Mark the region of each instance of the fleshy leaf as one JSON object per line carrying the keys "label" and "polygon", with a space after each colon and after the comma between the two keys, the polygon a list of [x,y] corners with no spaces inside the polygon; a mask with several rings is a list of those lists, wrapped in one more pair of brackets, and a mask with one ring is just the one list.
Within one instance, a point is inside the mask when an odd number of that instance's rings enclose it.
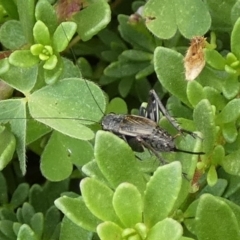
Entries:
{"label": "fleshy leaf", "polygon": [[53,46],[56,52],[62,52],[67,46],[75,33],[77,28],[77,24],[73,22],[62,22],[57,28],[53,35]]}
{"label": "fleshy leaf", "polygon": [[57,208],[65,214],[72,222],[81,227],[89,231],[91,231],[95,232],[97,227],[101,222],[101,221],[94,216],[89,210],[86,206],[82,198],[72,198],[65,196],[59,198],[54,202]]}
{"label": "fleshy leaf", "polygon": [[33,29],[33,33],[34,37],[36,43],[39,43],[43,45],[51,45],[50,36],[50,35],[49,31],[47,27],[42,21],[38,20],[35,24]]}
{"label": "fleshy leaf", "polygon": [[189,105],[189,102],[186,95],[187,83],[184,76],[183,60],[183,56],[179,53],[173,50],[161,47],[157,47],[155,50],[154,55],[154,67],[158,78],[160,82],[163,86],[165,88],[172,94],[178,98],[187,105]]}
{"label": "fleshy leaf", "polygon": [[[181,188],[182,180],[182,170],[180,162],[174,162],[167,165],[158,168],[154,173],[147,185],[144,201],[144,221],[148,227],[152,227],[158,222],[166,218],[173,209],[176,200],[177,200],[179,192]],[[170,187],[167,186],[172,186]]]}
{"label": "fleshy leaf", "polygon": [[10,55],[9,60],[10,64],[15,65],[13,66],[24,68],[31,67],[35,65],[39,62],[39,57],[32,54],[30,50],[17,50]]}
{"label": "fleshy leaf", "polygon": [[114,193],[113,200],[113,206],[115,210],[115,211],[122,222],[123,224],[124,222],[125,227],[132,228],[138,223],[142,222],[142,213],[143,211],[142,206],[143,208],[142,198],[140,193],[134,185],[127,183],[121,183],[117,188]]}
{"label": "fleshy leaf", "polygon": [[74,21],[76,22],[78,27],[77,30],[78,33],[84,42],[90,39],[95,35],[101,30],[106,27],[106,25],[110,22],[111,14],[110,7],[108,3],[104,0],[99,0],[95,2],[91,2],[91,4],[85,9],[77,13],[73,16]]}
{"label": "fleshy leaf", "polygon": [[110,240],[108,239],[121,240],[122,238],[122,230],[119,226],[114,223],[106,221],[105,222],[100,224],[97,228],[97,232],[101,240]]}
{"label": "fleshy leaf", "polygon": [[193,118],[196,126],[199,131],[203,134],[203,146],[204,152],[209,153],[207,152],[211,151],[215,143],[216,134],[215,123],[215,118],[212,107],[209,102],[208,100],[204,99],[199,102],[194,110]]}
{"label": "fleshy leaf", "polygon": [[196,217],[196,224],[197,238],[200,240],[204,240],[208,238],[212,240],[240,239],[239,226],[236,217],[229,206],[223,201],[209,194],[204,194],[206,195],[201,196],[197,210]]}
{"label": "fleshy leaf", "polygon": [[110,221],[114,222],[119,225],[121,223],[118,218],[113,208],[112,202],[113,196],[113,192],[111,189],[101,182],[97,180],[90,178],[86,178],[80,182],[80,187],[85,204],[88,208],[95,216],[104,221]]}
{"label": "fleshy leaf", "polygon": [[145,182],[142,174],[138,166],[134,155],[131,148],[121,139],[113,134],[108,132],[102,131],[98,131],[96,135],[95,146],[95,157],[98,165],[105,177],[115,189],[120,183],[125,182],[131,183],[136,186],[142,195],[145,188]]}
{"label": "fleshy leaf", "polygon": [[181,224],[176,221],[170,218],[167,218],[157,223],[152,227],[148,233],[147,238],[146,240],[154,240],[165,239],[178,240],[182,236],[183,230]]}

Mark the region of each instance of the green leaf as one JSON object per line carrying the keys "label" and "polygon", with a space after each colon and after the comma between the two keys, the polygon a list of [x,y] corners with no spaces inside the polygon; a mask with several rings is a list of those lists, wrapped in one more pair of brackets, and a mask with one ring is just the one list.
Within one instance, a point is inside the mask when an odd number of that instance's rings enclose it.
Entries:
{"label": "green leaf", "polygon": [[3,7],[7,12],[9,16],[13,19],[17,19],[19,18],[17,9],[16,2],[13,0],[1,0],[1,4]]}
{"label": "green leaf", "polygon": [[34,14],[35,10],[35,0],[29,0],[27,1],[23,0],[19,0],[15,3],[17,3],[17,8],[19,15],[19,19],[21,23],[24,34],[29,43],[33,44],[34,41],[33,36],[33,29],[35,22],[35,18]]}
{"label": "green leaf", "polygon": [[237,76],[232,74],[228,74],[227,77],[226,77],[224,82],[222,91],[224,96],[226,97],[224,98],[230,99],[234,98],[238,93],[239,91],[239,85],[238,78]]}
{"label": "green leaf", "polygon": [[54,202],[57,208],[65,214],[65,216],[69,218],[72,222],[81,227],[89,231],[91,231],[95,232],[97,227],[97,226],[102,222],[94,216],[89,210],[86,206],[82,198],[72,198],[65,196],[59,198]]}
{"label": "green leaf", "polygon": [[37,65],[30,67],[24,68],[20,67],[16,67],[11,65],[8,71],[5,73],[1,75],[1,78],[11,86],[21,92],[26,94],[30,92],[34,86],[37,80],[38,72],[38,67]]}
{"label": "green leaf", "polygon": [[210,193],[211,195],[218,196],[222,196],[225,191],[228,187],[228,183],[227,180],[223,179],[219,179],[221,178],[217,179],[217,181],[214,186],[210,186],[210,185],[205,186],[199,194],[199,196],[203,195],[205,193]]}
{"label": "green leaf", "polygon": [[24,68],[32,67],[38,63],[39,61],[39,57],[32,54],[30,50],[16,50],[10,55],[9,60],[10,64],[11,64],[17,67]]}
{"label": "green leaf", "polygon": [[3,128],[0,124],[1,129],[0,134],[0,171],[2,171],[12,159],[13,155],[15,151],[16,145],[16,139],[13,134],[4,127]]}
{"label": "green leaf", "polygon": [[[167,217],[173,209],[176,200],[177,200],[179,192],[181,188],[182,180],[182,170],[180,162],[174,162],[167,165],[158,168],[154,173],[147,185],[144,200],[144,221],[148,227],[152,227],[158,222],[162,220]],[[167,186],[172,186],[170,187]]]}
{"label": "green leaf", "polygon": [[[41,164],[40,166],[42,174],[49,180],[52,181],[60,181],[69,177],[72,172],[73,167],[71,161],[70,162],[71,156],[71,149],[68,149],[67,143],[72,139],[68,137],[54,131],[45,148],[42,154],[41,159]],[[65,142],[66,140],[66,144],[65,146]]]}
{"label": "green leaf", "polygon": [[229,101],[225,107],[223,109],[221,113],[217,116],[216,121],[218,123],[227,123],[235,121],[239,116],[240,114],[240,99],[234,99],[230,101]]}
{"label": "green leaf", "polygon": [[237,2],[234,0],[204,0],[205,4],[206,3],[208,8],[211,15],[212,20],[212,24],[211,29],[214,31],[220,31],[229,32],[232,30],[231,11],[233,7],[233,5]]}
{"label": "green leaf", "polygon": [[240,176],[240,150],[238,150],[234,152],[229,154],[226,156],[225,157],[221,165],[227,173],[234,175],[236,175]]}
{"label": "green leaf", "polygon": [[174,36],[177,30],[178,29],[183,36],[187,38],[191,38],[194,36],[200,36],[205,34],[209,29],[211,24],[211,20],[210,15],[206,6],[202,1],[198,0],[194,1],[188,0],[181,1],[177,0],[168,1],[164,0],[159,1],[155,0],[150,0],[145,4],[144,9],[144,17],[147,17],[146,25],[151,32],[159,38],[168,39]]}
{"label": "green leaf", "polygon": [[197,237],[199,240],[203,240],[207,239],[216,240],[237,239],[240,238],[239,228],[237,220],[234,214],[231,209],[224,201],[209,194],[205,194],[201,196],[198,206],[196,216],[196,225]]}
{"label": "green leaf", "polygon": [[32,230],[27,224],[23,224],[20,228],[18,233],[17,240],[27,240],[25,239],[32,240],[38,240],[37,236],[36,235]]}
{"label": "green leaf", "polygon": [[119,98],[115,98],[111,100],[107,107],[107,111],[105,112],[110,113],[112,113],[113,112],[117,114],[127,114],[128,111],[126,102],[123,99]]}
{"label": "green leaf", "polygon": [[199,102],[194,110],[193,118],[198,131],[202,132],[203,142],[203,149],[205,153],[206,153],[210,152],[213,148],[215,144],[216,136],[215,117],[212,107],[209,102],[208,100],[204,99]]}
{"label": "green leaf", "polygon": [[[18,215],[21,215],[22,222],[29,224],[30,224],[30,222],[35,213],[34,209],[29,203],[25,202],[25,204],[24,202],[22,208],[18,209],[20,214]],[[21,220],[20,221],[21,223]]]}
{"label": "green leaf", "polygon": [[185,80],[183,64],[183,56],[179,53],[173,50],[161,47],[157,47],[155,50],[154,55],[154,66],[158,79],[165,89],[178,98],[184,103],[189,106],[189,102],[186,95],[187,83],[187,81]]}
{"label": "green leaf", "polygon": [[231,50],[235,55],[239,60],[240,58],[240,48],[238,42],[239,37],[240,39],[240,19],[239,17],[235,24],[232,31],[231,38]]}
{"label": "green leaf", "polygon": [[40,213],[35,213],[30,222],[31,227],[35,233],[38,237],[38,238],[42,238],[41,237],[43,233],[44,225],[44,218],[43,213],[42,213],[38,212]]}
{"label": "green leaf", "polygon": [[167,218],[157,223],[152,227],[148,233],[146,240],[155,240],[164,239],[179,240],[183,233],[183,230],[181,224],[176,221],[170,218]]}
{"label": "green leaf", "polygon": [[101,182],[97,180],[90,178],[86,178],[80,182],[80,187],[84,201],[89,210],[98,218],[104,221],[111,221],[121,225],[121,223],[114,210],[112,202],[113,198],[113,192],[111,189]]}
{"label": "green leaf", "polygon": [[16,239],[16,236],[13,230],[13,224],[14,224],[13,222],[8,220],[2,219],[0,222],[0,232],[4,234],[5,236],[6,238],[6,236],[11,239]]}
{"label": "green leaf", "polygon": [[0,193],[1,191],[0,200],[0,204],[3,205],[7,204],[8,202],[8,196],[7,185],[6,180],[3,174],[2,173],[1,171],[0,173]]}
{"label": "green leaf", "polygon": [[88,7],[81,11],[77,13],[73,16],[73,20],[77,23],[77,31],[83,41],[86,41],[90,39],[100,31],[106,27],[106,26],[110,21],[111,17],[111,13],[109,4],[104,0],[97,0],[99,1],[91,2],[91,3]]}
{"label": "green leaf", "polygon": [[153,72],[154,74],[154,68],[153,64],[151,64],[149,65],[138,72],[135,77],[137,80],[142,79],[152,74]]}
{"label": "green leaf", "polygon": [[223,72],[226,62],[225,58],[218,52],[216,50],[210,49],[205,48],[204,51],[205,59],[208,64],[215,69],[220,70],[222,70]]}
{"label": "green leaf", "polygon": [[42,238],[44,239],[58,239],[58,236],[55,238],[54,235],[55,232],[58,227],[59,224],[61,220],[61,216],[59,211],[58,210],[55,206],[51,206],[47,211],[45,215],[45,223],[43,236]]}
{"label": "green leaf", "polygon": [[103,131],[98,131],[96,135],[95,146],[95,157],[98,165],[101,171],[104,175],[107,180],[108,180],[112,187],[116,188],[120,183],[125,182],[131,183],[136,186],[142,195],[145,188],[145,182],[142,174],[139,169],[135,158],[133,153],[131,149],[123,140],[111,133]]}
{"label": "green leaf", "polygon": [[39,19],[35,24],[33,30],[33,34],[35,42],[36,43],[38,43],[44,45],[51,45],[50,37],[50,33],[47,26],[41,21]]}
{"label": "green leaf", "polygon": [[227,123],[223,125],[222,130],[223,136],[226,141],[226,142],[231,143],[233,143],[236,139],[238,135],[238,131],[236,127],[235,122],[231,122]]}
{"label": "green leaf", "polygon": [[49,2],[50,1],[38,1],[36,5],[35,12],[35,14],[36,20],[40,20],[48,27],[50,34],[53,34],[56,28],[57,28],[58,22],[56,12],[54,8]]}
{"label": "green leaf", "polygon": [[133,185],[128,183],[121,183],[116,189],[114,193],[113,200],[113,206],[116,213],[125,227],[130,228],[134,228],[134,226],[138,223],[142,222],[143,203],[141,195],[137,188]]}
{"label": "green leaf", "polygon": [[50,85],[40,89],[29,96],[29,108],[31,116],[37,120],[68,136],[84,140],[88,140],[93,138],[93,132],[88,128],[81,124],[92,124],[99,121],[103,114],[105,106],[105,98],[99,87],[92,83],[82,79],[74,78],[67,78],[69,79],[64,79],[53,85]]}
{"label": "green leaf", "polygon": [[92,161],[84,165],[82,168],[83,173],[84,173],[88,176],[96,179],[108,185],[108,183],[104,176],[100,170],[95,160],[92,160]]}
{"label": "green leaf", "polygon": [[211,162],[212,164],[216,166],[219,164],[221,164],[223,162],[225,155],[225,150],[223,146],[221,145],[216,145],[216,146],[213,151],[212,154],[211,159],[212,157]]}
{"label": "green leaf", "polygon": [[198,81],[202,86],[206,86],[211,87],[219,91],[220,93],[222,90],[222,82],[225,77],[225,75],[219,74],[219,71],[213,69],[206,66],[198,77]]}
{"label": "green leaf", "polygon": [[77,28],[77,24],[73,22],[62,22],[57,28],[53,35],[53,40],[52,38],[54,50],[58,52],[62,52],[67,46],[75,33]]}
{"label": "green leaf", "polygon": [[57,58],[56,60],[56,56],[55,54],[52,60],[53,60],[53,64],[49,63],[50,64],[46,63],[43,65],[44,69],[44,79],[47,85],[52,85],[57,82],[60,78],[61,75],[63,71],[63,63],[62,58]]}
{"label": "green leaf", "polygon": [[204,94],[211,104],[212,105],[214,105],[216,107],[216,111],[220,111],[224,108],[227,103],[227,101],[224,96],[220,92],[215,89],[211,87],[206,87],[208,86],[204,87],[203,92],[204,90]]}
{"label": "green leaf", "polygon": [[134,78],[132,77],[126,77],[122,79],[121,79],[119,84],[118,86],[118,90],[121,96],[124,98],[128,95],[131,88],[133,84],[134,80]]}
{"label": "green leaf", "polygon": [[131,50],[126,50],[122,52],[121,57],[123,57],[127,60],[132,61],[141,61],[139,62],[146,61],[151,61],[153,57],[153,54],[151,53],[139,50],[129,49]]}
{"label": "green leaf", "polygon": [[57,64],[58,60],[56,56],[57,55],[53,55],[49,57],[46,61],[43,66],[43,68],[47,70],[51,70],[55,68]]}
{"label": "green leaf", "polygon": [[26,158],[25,154],[26,124],[26,102],[23,98],[23,100],[19,99],[12,99],[10,100],[0,101],[0,109],[1,117],[0,121],[3,122],[9,122],[11,126],[11,130],[14,135],[15,135],[17,142],[17,144],[16,149],[20,164],[20,168],[23,174],[27,173],[26,172]]}
{"label": "green leaf", "polygon": [[136,74],[141,70],[149,65],[149,62],[128,62],[118,61],[112,63],[104,69],[104,73],[106,76],[113,77],[121,78],[131,76]]}
{"label": "green leaf", "polygon": [[84,229],[79,226],[78,226],[75,224],[70,220],[66,217],[64,217],[61,224],[61,229],[60,236],[59,240],[76,240],[80,235],[82,239],[85,240],[91,240],[92,238],[93,233]]}
{"label": "green leaf", "polygon": [[118,240],[122,240],[122,231],[123,231],[119,226],[114,223],[106,221],[106,222],[99,224],[97,228],[97,232],[101,240],[107,240],[111,239]]}
{"label": "green leaf", "polygon": [[212,187],[213,186],[217,183],[218,178],[217,176],[216,167],[213,165],[211,165],[208,171],[207,175],[207,179],[208,185]]}
{"label": "green leaf", "polygon": [[1,59],[0,62],[0,75],[2,75],[8,71],[10,67],[10,66],[9,62],[7,58],[3,59]]}
{"label": "green leaf", "polygon": [[14,192],[12,197],[10,203],[13,209],[17,208],[18,207],[23,204],[26,199],[27,199],[29,191],[29,185],[26,183],[21,183]]}
{"label": "green leaf", "polygon": [[156,46],[156,42],[154,37],[148,30],[145,25],[145,21],[140,21],[136,23],[131,23],[129,20],[129,16],[128,16],[120,14],[118,15],[119,27],[119,31],[123,39],[124,39],[137,49],[141,49],[151,53],[152,52],[153,52]]}
{"label": "green leaf", "polygon": [[205,98],[205,93],[204,95],[203,87],[196,81],[190,81],[189,83],[188,81],[187,90],[187,96],[189,101],[192,105],[194,107],[203,99]]}
{"label": "green leaf", "polygon": [[78,59],[76,64],[81,70],[82,74],[84,77],[85,78],[92,78],[93,76],[93,70],[91,65],[87,59],[82,57],[81,57],[79,58]]}
{"label": "green leaf", "polygon": [[9,20],[2,25],[0,29],[0,40],[3,45],[7,48],[13,50],[21,48],[25,43],[26,45],[26,39],[23,32],[22,27],[20,22],[15,20]]}

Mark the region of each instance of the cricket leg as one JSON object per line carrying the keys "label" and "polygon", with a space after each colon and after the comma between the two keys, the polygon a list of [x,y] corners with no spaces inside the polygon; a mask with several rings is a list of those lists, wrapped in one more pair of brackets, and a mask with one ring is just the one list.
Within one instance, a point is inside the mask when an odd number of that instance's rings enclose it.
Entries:
{"label": "cricket leg", "polygon": [[142,116],[150,119],[154,121],[155,122],[159,122],[160,115],[159,114],[159,108],[157,103],[155,99],[152,94],[149,94],[148,102],[146,107],[141,106],[140,109],[140,116]]}
{"label": "cricket leg", "polygon": [[138,137],[137,135],[136,140],[146,148],[150,150],[160,161],[164,166],[166,163],[166,161],[162,158],[163,157],[159,155],[157,151],[153,148],[152,148],[150,144],[149,144],[143,139],[139,136]]}
{"label": "cricket leg", "polygon": [[176,129],[181,133],[186,133],[190,135],[194,138],[199,137],[198,135],[192,132],[181,128],[179,124],[178,124],[174,118],[172,118],[160,100],[158,96],[155,91],[156,90],[151,90],[149,93],[151,98],[154,98],[159,107],[161,111],[172,125],[175,129]]}

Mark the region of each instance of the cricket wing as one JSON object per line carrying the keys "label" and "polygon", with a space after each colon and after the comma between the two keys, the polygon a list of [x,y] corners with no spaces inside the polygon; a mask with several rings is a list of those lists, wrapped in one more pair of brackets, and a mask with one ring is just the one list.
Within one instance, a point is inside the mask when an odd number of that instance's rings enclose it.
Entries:
{"label": "cricket wing", "polygon": [[141,136],[143,137],[151,135],[156,127],[157,127],[157,123],[153,121],[152,120],[141,116],[133,115],[126,115],[122,122],[121,122],[119,130],[119,134],[121,134],[127,136],[133,136],[131,137]]}

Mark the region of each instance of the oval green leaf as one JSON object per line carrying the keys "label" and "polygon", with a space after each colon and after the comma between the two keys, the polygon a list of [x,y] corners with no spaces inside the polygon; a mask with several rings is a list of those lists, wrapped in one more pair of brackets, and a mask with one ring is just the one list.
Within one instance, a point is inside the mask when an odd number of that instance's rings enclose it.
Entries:
{"label": "oval green leaf", "polygon": [[113,191],[107,186],[101,182],[95,179],[91,178],[86,178],[80,182],[80,187],[84,201],[89,210],[98,218],[104,221],[111,221],[121,225],[121,223],[115,212],[113,208],[112,202],[113,198]]}
{"label": "oval green leaf", "polygon": [[136,186],[142,195],[145,188],[145,183],[142,172],[141,173],[132,150],[123,140],[111,133],[103,131],[98,131],[96,135],[95,146],[95,157],[98,165],[105,177],[115,189],[120,183],[125,182],[131,183]]}
{"label": "oval green leaf", "polygon": [[166,218],[173,209],[175,202],[177,199],[181,188],[182,182],[182,170],[180,162],[174,162],[167,165],[158,168],[154,173],[147,185],[145,193],[144,202],[144,221],[148,227],[152,227],[158,222]]}
{"label": "oval green leaf", "polygon": [[197,210],[196,217],[196,228],[197,238],[200,240],[204,240],[208,239],[215,240],[238,239],[240,238],[239,226],[236,217],[231,209],[224,201],[209,194],[205,194],[201,196]]}
{"label": "oval green leaf", "polygon": [[119,185],[115,191],[113,198],[113,206],[115,210],[116,213],[126,228],[134,228],[134,226],[138,223],[142,222],[143,203],[141,195],[137,188],[133,185],[128,183],[123,183]]}

